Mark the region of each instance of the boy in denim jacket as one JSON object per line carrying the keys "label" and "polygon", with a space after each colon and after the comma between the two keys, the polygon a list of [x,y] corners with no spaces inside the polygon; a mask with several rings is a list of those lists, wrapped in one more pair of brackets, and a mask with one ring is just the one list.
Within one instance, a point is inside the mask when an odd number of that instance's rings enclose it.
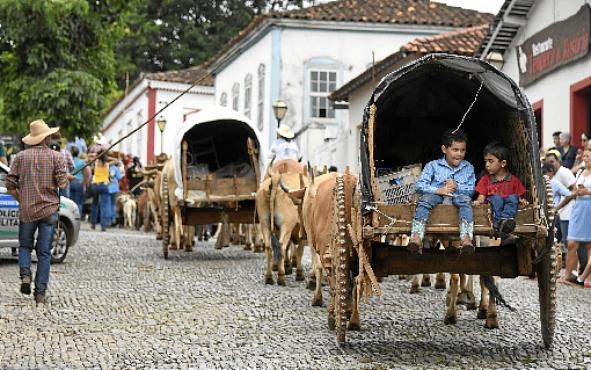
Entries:
{"label": "boy in denim jacket", "polygon": [[421,253],[426,224],[431,211],[436,205],[444,203],[451,203],[458,208],[460,219],[460,236],[462,249],[467,252],[473,252],[474,248],[472,240],[474,225],[473,220],[472,197],[474,193],[476,179],[473,166],[469,162],[464,160],[466,152],[467,140],[466,134],[460,130],[448,130],[443,134],[441,150],[444,154],[443,158],[429,162],[423,170],[419,179],[416,184],[416,190],[421,195],[416,208],[415,215],[412,225],[411,236],[408,246],[408,250],[415,253]]}

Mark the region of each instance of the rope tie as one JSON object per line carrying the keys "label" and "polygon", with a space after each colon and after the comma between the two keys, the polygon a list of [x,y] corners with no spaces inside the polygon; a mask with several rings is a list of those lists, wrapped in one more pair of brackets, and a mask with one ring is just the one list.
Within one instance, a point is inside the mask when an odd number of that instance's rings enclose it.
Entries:
{"label": "rope tie", "polygon": [[476,92],[473,100],[467,109],[462,118],[461,121],[457,127],[451,132],[454,134],[458,131],[463,124],[465,120],[466,117],[473,107],[477,100],[484,83],[484,79],[480,85]]}

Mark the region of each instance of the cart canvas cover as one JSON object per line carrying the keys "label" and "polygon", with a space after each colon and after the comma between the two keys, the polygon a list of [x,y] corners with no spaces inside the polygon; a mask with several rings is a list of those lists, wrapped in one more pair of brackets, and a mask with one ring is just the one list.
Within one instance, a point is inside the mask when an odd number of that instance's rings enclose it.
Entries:
{"label": "cart canvas cover", "polygon": [[[232,158],[233,151],[239,151],[238,156],[243,159],[248,158],[247,146],[246,141],[248,137],[252,138],[255,142],[259,152],[259,163],[257,164],[260,170],[262,162],[260,159],[264,157],[264,149],[260,147],[261,139],[260,133],[254,129],[249,119],[244,115],[231,109],[219,106],[212,106],[203,109],[182,125],[175,135],[174,148],[172,158],[174,163],[175,175],[175,179],[177,186],[175,193],[178,199],[183,199],[183,187],[181,167],[182,161],[182,144],[188,136],[210,138],[213,136],[213,141],[220,147],[216,149],[223,155],[231,157],[225,160],[226,164],[237,158]],[[226,145],[220,145],[221,142]]]}
{"label": "cart canvas cover", "polygon": [[[468,134],[468,151],[471,157],[465,157],[474,164],[477,171],[483,168],[481,148],[491,141],[502,141],[522,152],[513,162],[528,161],[539,189],[543,189],[540,165],[538,140],[535,118],[530,104],[522,91],[512,79],[486,62],[478,59],[447,54],[431,54],[417,60],[385,76],[376,87],[364,111],[359,157],[361,170],[360,179],[365,212],[375,198],[371,187],[371,170],[377,171],[380,166],[399,167],[416,163],[423,163],[440,157],[440,138],[445,129],[457,128],[466,113],[461,129]],[[372,135],[374,163],[370,165],[370,109],[374,104],[376,109]],[[525,131],[526,143],[512,134],[516,127]],[[541,191],[540,199],[545,204],[545,194]],[[473,108],[466,114],[468,108],[474,101]]]}

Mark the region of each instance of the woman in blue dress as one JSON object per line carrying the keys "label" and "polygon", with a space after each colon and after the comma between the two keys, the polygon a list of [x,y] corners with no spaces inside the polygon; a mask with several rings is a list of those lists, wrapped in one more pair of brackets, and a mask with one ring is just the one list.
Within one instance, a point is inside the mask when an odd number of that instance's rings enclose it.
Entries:
{"label": "woman in blue dress", "polygon": [[591,288],[591,260],[588,259],[584,272],[577,277],[573,275],[572,271],[576,268],[577,256],[575,252],[578,247],[586,245],[588,252],[591,250],[591,148],[587,147],[583,153],[583,161],[586,167],[577,176],[575,188],[572,194],[576,196],[574,205],[571,214],[568,232],[568,249],[566,265],[565,280],[578,285],[583,285],[587,288]]}

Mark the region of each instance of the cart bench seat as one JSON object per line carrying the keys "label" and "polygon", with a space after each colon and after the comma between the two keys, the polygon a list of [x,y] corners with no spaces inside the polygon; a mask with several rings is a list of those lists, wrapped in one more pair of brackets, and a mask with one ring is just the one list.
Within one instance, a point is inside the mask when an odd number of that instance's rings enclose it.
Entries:
{"label": "cart bench seat", "polygon": [[[415,214],[416,203],[389,205],[383,204],[377,206],[378,211],[374,211],[374,217],[378,218],[379,227],[371,229],[374,235],[395,234],[410,234],[412,221]],[[426,226],[426,234],[459,234],[459,218],[457,208],[452,205],[437,205],[432,211],[428,222]],[[515,234],[533,236],[546,232],[545,228],[536,223],[535,210],[534,206],[529,205],[524,207],[519,208],[516,218],[516,225]],[[479,205],[474,207],[474,234],[478,235],[493,236],[494,232],[492,224],[492,212],[490,206],[486,205]]]}

